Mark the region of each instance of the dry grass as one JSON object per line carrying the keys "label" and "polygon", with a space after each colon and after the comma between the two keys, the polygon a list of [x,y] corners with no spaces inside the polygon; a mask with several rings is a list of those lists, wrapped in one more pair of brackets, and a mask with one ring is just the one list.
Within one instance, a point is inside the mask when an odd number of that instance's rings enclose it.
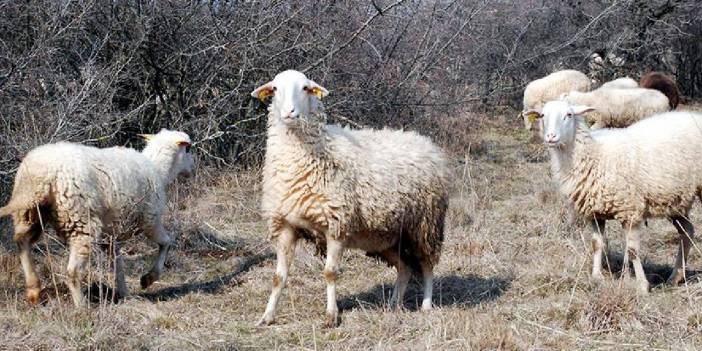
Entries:
{"label": "dry grass", "polygon": [[[435,284],[435,309],[427,314],[416,310],[421,292],[416,282],[409,287],[403,312],[388,311],[385,307],[395,275],[393,270],[355,251],[346,253],[340,287],[341,326],[332,330],[322,328],[325,295],[321,261],[308,244],[299,247],[289,286],[283,294],[276,326],[258,328],[253,326],[265,307],[275,262],[265,228],[258,215],[259,175],[256,171],[202,170],[191,190],[176,186],[167,222],[179,239],[162,280],[144,292],[139,290],[138,278],[147,268],[156,249],[137,237],[125,245],[128,280],[133,295],[117,305],[102,300],[87,311],[74,311],[62,285],[66,251],[51,239],[43,239],[36,253],[47,295],[44,305],[29,307],[23,298],[24,288],[15,249],[6,243],[0,254],[0,349],[246,349],[506,349],[702,349],[702,291],[698,271],[691,269],[687,285],[671,288],[660,284],[670,270],[676,248],[674,228],[663,220],[650,220],[643,242],[645,268],[654,287],[649,297],[637,297],[629,281],[617,278],[621,264],[622,232],[614,222],[609,225],[611,275],[602,286],[591,285],[588,278],[589,256],[586,228],[570,221],[564,202],[552,189],[543,153],[516,121],[505,122],[514,114],[509,111],[489,119],[468,117],[447,122],[443,132],[454,137],[445,146],[454,156],[457,177],[450,206],[445,248]],[[689,267],[702,270],[702,251],[693,248]],[[698,205],[691,216],[694,224],[702,225],[702,214]],[[107,268],[95,268],[96,276],[110,282]],[[59,284],[52,285],[51,273]]]}

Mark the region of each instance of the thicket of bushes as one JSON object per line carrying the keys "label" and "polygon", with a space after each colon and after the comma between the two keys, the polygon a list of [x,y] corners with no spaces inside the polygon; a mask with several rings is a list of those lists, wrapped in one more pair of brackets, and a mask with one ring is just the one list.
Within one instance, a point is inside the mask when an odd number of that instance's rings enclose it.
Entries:
{"label": "thicket of bushes", "polygon": [[702,25],[697,18],[702,6],[695,1],[573,0],[481,1],[477,0],[271,1],[67,1],[42,0],[5,2],[0,5],[0,201],[6,201],[14,172],[22,156],[33,146],[62,139],[101,146],[128,145],[136,141],[135,133],[156,131],[163,127],[185,130],[197,141],[196,150],[202,163],[251,165],[261,158],[265,132],[265,110],[248,96],[252,89],[287,67],[302,70],[332,92],[325,103],[333,121],[375,126],[388,125],[431,132],[436,120],[462,110],[504,105],[518,106],[523,86],[530,80],[560,68],[570,67],[587,71],[588,56],[595,51],[611,52],[625,59],[625,65],[604,72],[604,79],[621,73],[636,76],[653,68],[675,74],[684,94],[695,99],[702,94]]}

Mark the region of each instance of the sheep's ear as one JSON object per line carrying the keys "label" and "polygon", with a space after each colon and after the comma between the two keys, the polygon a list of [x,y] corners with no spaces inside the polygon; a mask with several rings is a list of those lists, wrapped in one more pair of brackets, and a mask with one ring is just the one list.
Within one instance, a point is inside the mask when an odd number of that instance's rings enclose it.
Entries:
{"label": "sheep's ear", "polygon": [[315,96],[320,100],[325,97],[329,94],[328,90],[323,87],[315,82],[309,79],[309,83],[307,91],[311,94]]}
{"label": "sheep's ear", "polygon": [[138,134],[136,135],[142,138],[148,142],[150,142],[154,137],[154,135],[152,134]]}
{"label": "sheep's ear", "polygon": [[535,110],[528,110],[530,111],[526,111],[522,112],[522,115],[525,116],[530,123],[534,123],[539,119],[543,117],[543,115],[539,112]]}
{"label": "sheep's ear", "polygon": [[271,96],[275,95],[274,94],[275,89],[271,81],[255,89],[251,94],[251,96],[258,99],[263,102]]}
{"label": "sheep's ear", "polygon": [[582,115],[591,112],[595,111],[596,109],[592,107],[586,106],[574,106],[572,107],[574,115]]}

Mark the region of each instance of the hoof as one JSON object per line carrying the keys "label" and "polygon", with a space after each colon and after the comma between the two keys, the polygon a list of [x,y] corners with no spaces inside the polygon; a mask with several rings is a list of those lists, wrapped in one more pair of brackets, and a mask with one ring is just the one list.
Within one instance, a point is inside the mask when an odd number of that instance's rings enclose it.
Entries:
{"label": "hoof", "polygon": [[140,284],[142,289],[145,289],[152,285],[157,279],[153,273],[148,273],[144,275],[143,275],[140,280]]}
{"label": "hoof", "polygon": [[638,283],[637,284],[637,292],[638,294],[643,296],[648,295],[649,291],[649,283],[646,281]]}
{"label": "hoof", "polygon": [[683,282],[685,279],[684,280],[684,275],[681,273],[673,272],[667,280],[667,284],[672,286],[676,286]]}
{"label": "hoof", "polygon": [[274,318],[269,318],[265,316],[264,315],[255,325],[255,326],[260,327],[268,326],[274,324],[275,322]]}
{"label": "hoof", "polygon": [[40,299],[40,293],[41,289],[37,288],[28,288],[26,292],[26,296],[28,301],[30,305],[35,305],[39,303]]}
{"label": "hoof", "polygon": [[590,277],[590,283],[596,286],[601,286],[604,282],[604,277],[602,273],[598,273],[600,274],[592,274]]}
{"label": "hoof", "polygon": [[335,313],[331,314],[328,313],[325,319],[324,323],[324,327],[327,328],[334,328],[338,326],[340,321],[339,320],[338,314]]}
{"label": "hoof", "polygon": [[421,308],[422,311],[430,311],[432,310],[432,306],[431,301],[427,301],[429,302],[423,302]]}

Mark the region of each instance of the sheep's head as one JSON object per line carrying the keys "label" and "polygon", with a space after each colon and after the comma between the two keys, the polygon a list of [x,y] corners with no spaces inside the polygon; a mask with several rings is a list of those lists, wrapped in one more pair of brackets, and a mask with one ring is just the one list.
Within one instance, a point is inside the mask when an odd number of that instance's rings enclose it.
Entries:
{"label": "sheep's head", "polygon": [[170,159],[169,170],[170,177],[182,176],[188,178],[194,176],[195,170],[193,157],[190,151],[191,140],[187,133],[162,129],[158,134],[145,134],[139,135],[147,141],[147,143],[144,153],[150,156],[152,160],[156,159],[163,162],[168,162]]}
{"label": "sheep's head", "polygon": [[263,101],[271,98],[269,110],[277,116],[284,123],[289,124],[293,123],[301,117],[305,117],[313,113],[319,112],[320,105],[319,101],[323,98],[328,95],[328,91],[323,87],[306,77],[303,73],[293,70],[288,70],[277,74],[273,80],[255,89],[250,95]]}
{"label": "sheep's head", "polygon": [[543,130],[543,139],[546,146],[551,147],[559,147],[572,144],[575,139],[576,130],[578,121],[576,119],[588,112],[594,111],[594,108],[586,106],[578,106],[572,105],[565,101],[551,101],[546,103],[541,111],[531,110],[523,113],[529,118],[535,120],[541,119]]}

